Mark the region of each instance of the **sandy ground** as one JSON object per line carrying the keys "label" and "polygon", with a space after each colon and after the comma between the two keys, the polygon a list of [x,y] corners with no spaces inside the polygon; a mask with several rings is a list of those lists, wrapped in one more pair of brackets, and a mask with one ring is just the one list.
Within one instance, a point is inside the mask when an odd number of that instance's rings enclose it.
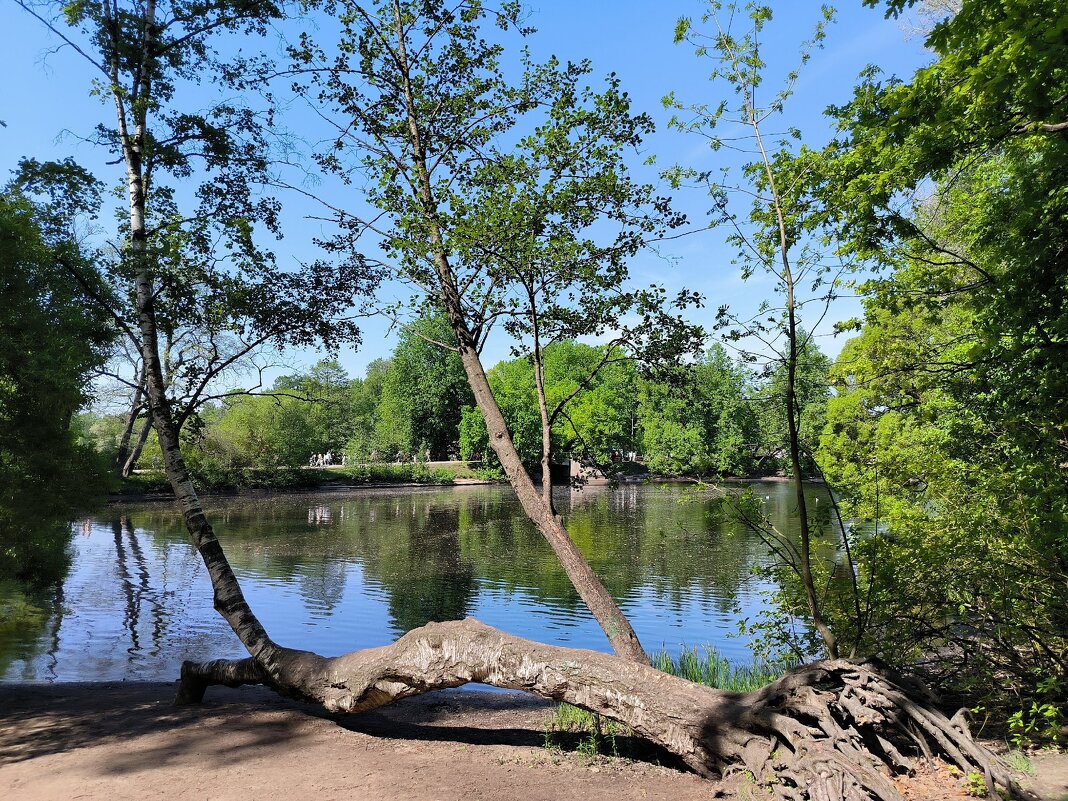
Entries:
{"label": "sandy ground", "polygon": [[[148,800],[299,799],[462,801],[590,799],[682,801],[753,797],[743,782],[710,782],[659,764],[668,760],[631,742],[619,742],[620,751],[637,755],[635,759],[593,758],[544,748],[544,730],[549,711],[544,702],[524,696],[459,690],[430,694],[361,716],[336,717],[284,700],[260,688],[212,688],[201,707],[171,707],[174,685],[155,683],[0,685],[0,798],[13,801],[56,799]],[[1043,799],[1068,799],[1068,758],[1060,754],[1035,757],[1036,776],[1027,779]],[[910,799],[965,799],[960,783],[941,768],[933,768],[902,788]]]}

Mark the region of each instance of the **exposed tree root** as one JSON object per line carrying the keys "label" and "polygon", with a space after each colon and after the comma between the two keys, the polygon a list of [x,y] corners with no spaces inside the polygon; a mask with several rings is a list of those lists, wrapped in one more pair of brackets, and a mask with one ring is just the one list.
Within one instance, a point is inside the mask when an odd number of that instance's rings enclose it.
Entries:
{"label": "exposed tree root", "polygon": [[870,663],[834,660],[797,668],[764,689],[745,694],[713,690],[673,677],[648,666],[601,653],[550,646],[514,637],[471,619],[431,624],[412,631],[391,645],[328,659],[308,652],[280,649],[266,665],[251,659],[184,664],[178,702],[198,702],[209,685],[265,684],[284,694],[323,704],[328,710],[355,713],[370,710],[410,696],[474,682],[527,692],[578,706],[620,722],[681,758],[692,769],[705,777],[747,771],[776,798],[822,801],[903,801],[890,777],[912,771],[914,759],[937,755],[967,773],[980,772],[992,797],[997,789],[1012,797],[1027,798],[1000,760],[974,741],[959,716],[951,720],[932,707],[922,689],[891,678]]}

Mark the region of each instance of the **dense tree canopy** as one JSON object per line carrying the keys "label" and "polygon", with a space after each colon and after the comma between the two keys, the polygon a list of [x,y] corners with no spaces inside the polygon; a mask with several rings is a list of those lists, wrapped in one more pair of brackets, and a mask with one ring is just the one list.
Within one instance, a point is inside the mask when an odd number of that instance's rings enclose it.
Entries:
{"label": "dense tree canopy", "polygon": [[[183,689],[192,699],[208,682],[266,682],[342,710],[362,709],[457,677],[400,674],[359,654],[330,660],[273,643],[246,603],[192,484],[226,483],[242,472],[296,473],[317,452],[369,462],[464,457],[499,465],[618,654],[641,663],[645,655],[621,610],[574,544],[592,530],[565,531],[547,483],[538,494],[529,472],[555,455],[602,466],[633,452],[654,472],[697,477],[792,472],[801,525],[798,542],[764,528],[784,559],[764,627],[785,650],[878,656],[973,704],[994,690],[1055,721],[1068,693],[1068,181],[1068,18],[1055,0],[960,0],[926,37],[935,61],[905,81],[866,70],[851,101],[831,111],[838,133],[826,148],[771,142],[770,125],[793,91],[765,95],[761,37],[771,12],[710,2],[707,35],[684,17],[676,30],[727,84],[729,96],[685,107],[669,94],[675,128],[702,135],[719,153],[740,126],[756,149],[737,182],[705,168],[668,171],[676,188],[692,180],[710,192],[713,222],[727,226],[745,277],[764,274],[780,297],[751,310],[720,309],[731,345],[755,343],[739,364],[717,343],[697,357],[698,330],[678,318],[698,297],[629,285],[631,258],[684,221],[655,187],[631,178],[629,161],[653,128],[614,75],[596,83],[591,63],[519,57],[516,77],[505,64],[507,36],[528,36],[520,6],[417,0],[306,4],[335,17],[316,34],[302,30],[282,70],[260,58],[221,58],[238,36],[264,34],[283,14],[272,2],[67,3],[52,26],[86,61],[117,115],[93,137],[123,168],[127,216],[107,257],[73,245],[78,216],[104,208],[101,186],[73,162],[24,162],[0,205],[0,528],[15,529],[5,510],[64,485],[87,462],[74,422],[116,330],[135,357],[110,372],[131,389],[124,425],[99,426],[113,445],[150,415],[158,435],[141,464],[164,463],[188,529],[212,577],[216,603],[252,657],[187,667]],[[323,204],[339,233],[321,237],[331,258],[280,268],[266,240],[282,231],[275,156],[273,95],[252,109],[218,97],[196,114],[186,92],[209,78],[229,97],[283,74],[333,129],[309,162],[354,194]],[[700,770],[771,765],[804,789],[825,763],[804,765],[817,728],[797,721],[829,720],[819,742],[878,744],[890,765],[900,754],[875,731],[847,738],[829,709],[848,709],[850,681],[884,686],[858,665],[836,662],[800,676],[784,732],[733,731],[711,744],[706,721],[692,721],[693,741],[648,729]],[[367,303],[399,323],[396,350],[354,379],[336,362],[337,346],[358,341],[352,306],[386,275],[414,294],[409,304]],[[839,274],[856,267],[865,315],[832,368],[804,327],[806,290],[821,306],[836,300]],[[536,649],[467,623],[416,634],[420,654],[462,643],[474,677],[514,683],[499,654]],[[328,357],[304,372],[237,388],[237,367],[261,350],[321,344]],[[395,599],[390,612],[407,626],[425,622],[424,599],[445,591],[407,543],[396,552],[426,581],[426,596]],[[0,572],[44,575],[28,543],[4,534]],[[639,696],[662,680],[646,668],[586,655]],[[889,785],[858,750],[864,768],[840,783],[841,795]],[[481,357],[491,330],[509,335],[513,358],[487,371]],[[810,511],[802,478],[818,473],[833,484],[831,503]],[[739,504],[759,530],[766,519],[752,496]],[[602,710],[635,723],[612,690]],[[694,688],[672,686],[682,709],[693,709]],[[933,740],[968,737],[946,721]],[[459,617],[470,603],[463,592],[446,605]],[[916,5],[912,0],[886,0],[890,16]],[[588,675],[566,697],[590,699]],[[408,659],[405,642],[380,652]],[[747,200],[739,213],[730,199],[739,188]],[[763,711],[777,694],[746,702]],[[906,697],[892,684],[879,699]]]}
{"label": "dense tree canopy", "polygon": [[[1063,701],[1068,680],[1065,607],[1068,434],[1068,384],[1063,366],[1068,347],[1068,264],[1063,257],[1068,245],[1068,99],[1068,25],[1057,2],[996,3],[966,0],[927,37],[938,59],[905,83],[868,73],[850,104],[835,110],[843,134],[829,150],[824,197],[845,246],[880,270],[869,283],[862,334],[845,348],[833,371],[839,394],[832,401],[820,452],[829,474],[849,497],[848,511],[866,526],[857,532],[868,603],[860,622],[869,648],[905,665],[920,662],[937,646],[943,658],[926,667],[956,690],[973,695],[1000,681],[1041,703]],[[889,10],[898,13],[908,4],[894,1]]]}
{"label": "dense tree canopy", "polygon": [[463,406],[471,404],[471,393],[458,355],[450,349],[455,344],[455,337],[444,315],[435,314],[418,319],[402,331],[383,380],[372,447],[384,457],[403,454],[425,460],[428,450],[432,459],[441,460],[458,453],[458,432]]}
{"label": "dense tree canopy", "polygon": [[37,208],[17,193],[0,194],[0,575],[41,573],[42,565],[33,551],[61,551],[68,531],[58,531],[59,543],[43,543],[35,539],[24,515],[42,504],[47,508],[69,505],[72,489],[79,497],[94,490],[93,476],[99,470],[92,453],[80,446],[71,424],[75,414],[88,398],[90,373],[104,362],[114,331],[108,320],[98,313],[66,265],[77,265],[81,274],[101,284],[92,264],[70,240],[48,239],[37,222]]}
{"label": "dense tree canopy", "polygon": [[[553,457],[565,461],[572,456],[593,465],[609,465],[613,454],[640,449],[637,427],[637,371],[626,359],[602,366],[606,349],[564,340],[546,346],[543,357],[545,392],[549,407],[554,408],[566,399],[568,404],[552,424],[551,432]],[[520,357],[499,364],[489,371],[490,383],[513,432],[519,453],[527,464],[536,465],[541,459],[542,436],[533,360],[529,357]],[[466,423],[462,446],[465,453],[485,453],[488,446],[484,424],[479,425],[473,411],[465,412]]]}
{"label": "dense tree canopy", "polygon": [[[642,427],[645,458],[652,470],[672,474],[692,474],[745,475],[756,467],[756,454],[764,450],[757,411],[759,402],[750,395],[754,385],[744,370],[731,360],[725,348],[717,344],[708,350],[704,357],[686,371],[677,383],[643,382],[639,407],[639,420]],[[778,432],[778,424],[770,433]]]}

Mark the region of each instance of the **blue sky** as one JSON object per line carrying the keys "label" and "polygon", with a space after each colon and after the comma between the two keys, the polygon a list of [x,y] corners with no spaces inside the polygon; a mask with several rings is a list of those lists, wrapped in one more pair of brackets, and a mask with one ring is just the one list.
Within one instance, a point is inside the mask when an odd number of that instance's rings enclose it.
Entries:
{"label": "blue sky", "polygon": [[[584,0],[534,0],[530,20],[539,32],[528,41],[536,58],[591,59],[596,74],[617,73],[637,109],[649,112],[657,122],[658,132],[647,141],[644,156],[655,154],[659,168],[678,163],[701,167],[715,166],[723,154],[713,154],[701,140],[666,130],[667,116],[659,100],[671,90],[684,102],[709,102],[722,97],[723,88],[707,80],[710,62],[696,59],[690,47],[673,45],[674,23],[682,15],[698,18],[704,6],[697,0],[617,0],[609,4]],[[42,160],[71,156],[113,185],[121,175],[101,150],[78,139],[89,135],[97,121],[111,122],[110,107],[89,95],[91,72],[74,52],[57,48],[58,40],[10,0],[1,0],[0,59],[7,77],[0,104],[0,173],[6,175],[22,156],[32,156]],[[930,60],[919,39],[907,37],[898,21],[885,19],[882,10],[862,7],[859,0],[849,0],[838,8],[837,21],[829,30],[825,45],[804,69],[782,124],[801,128],[805,142],[818,147],[830,133],[822,110],[848,99],[859,72],[868,64],[879,65],[885,72],[906,77]],[[704,311],[692,317],[708,324],[718,305],[727,304],[740,312],[753,311],[769,292],[768,282],[755,278],[743,283],[725,242],[726,230],[710,230],[683,238],[663,248],[661,257],[646,253],[633,261],[632,274],[638,282],[660,281],[672,288],[685,286],[703,293],[708,300]],[[777,87],[783,74],[796,65],[799,44],[808,37],[821,13],[819,4],[810,0],[772,0],[775,16],[765,35],[764,56],[770,66],[766,86]],[[287,202],[287,237],[279,252],[282,265],[318,256],[310,238],[321,229],[305,218],[316,210],[295,198]],[[361,349],[342,351],[341,361],[351,374],[360,376],[369,360],[388,355],[395,341],[384,320],[369,321]],[[703,192],[685,191],[673,193],[678,205],[696,225],[702,224],[708,204]],[[831,321],[855,316],[858,304],[843,298],[832,310],[823,330],[828,334]],[[499,340],[489,345],[485,358],[489,365],[507,356],[507,342]],[[309,121],[297,107],[284,121],[288,128],[299,131]],[[289,362],[296,367],[315,362],[318,353],[290,353]],[[821,348],[833,355],[841,348],[842,339],[822,337]],[[641,172],[642,156],[635,156],[635,169]]]}

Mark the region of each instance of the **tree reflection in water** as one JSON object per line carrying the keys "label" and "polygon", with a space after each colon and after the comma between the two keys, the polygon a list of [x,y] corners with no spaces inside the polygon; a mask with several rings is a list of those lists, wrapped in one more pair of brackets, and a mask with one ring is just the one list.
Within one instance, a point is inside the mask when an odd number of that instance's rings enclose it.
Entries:
{"label": "tree reflection in water", "polygon": [[[565,645],[606,649],[607,643],[542,538],[537,535],[505,486],[366,490],[346,494],[282,496],[212,500],[219,535],[234,568],[273,635],[285,644],[329,654],[388,644],[401,633],[429,622],[474,616],[517,635]],[[171,679],[182,659],[244,655],[232,633],[211,607],[211,591],[180,518],[170,505],[143,504],[112,510],[73,542],[74,563],[65,581],[48,584],[34,631],[0,640],[0,668],[5,679]],[[760,583],[751,570],[769,558],[762,544],[731,518],[719,498],[688,487],[628,486],[574,491],[562,487],[556,503],[574,539],[652,648],[711,645],[738,661],[749,659],[745,641],[730,638],[740,618],[761,613]],[[778,497],[785,485],[767,484],[759,488],[778,524],[789,529],[790,503]]]}

